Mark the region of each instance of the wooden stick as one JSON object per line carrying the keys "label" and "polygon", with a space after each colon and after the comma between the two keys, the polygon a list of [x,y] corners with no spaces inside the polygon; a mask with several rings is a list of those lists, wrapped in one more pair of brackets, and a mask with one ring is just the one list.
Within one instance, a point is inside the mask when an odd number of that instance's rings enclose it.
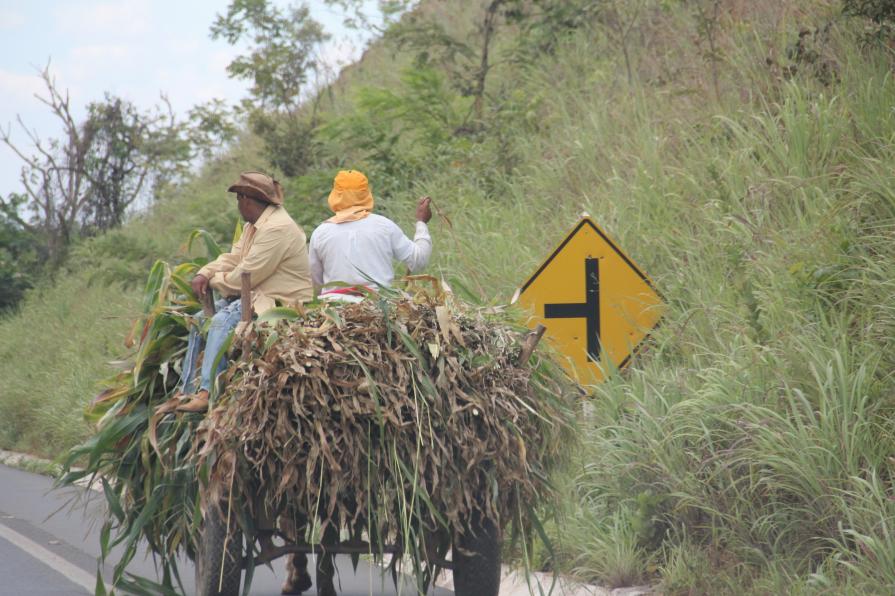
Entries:
{"label": "wooden stick", "polygon": [[241,272],[241,320],[244,322],[248,322],[252,320],[253,314],[251,295],[251,272]]}
{"label": "wooden stick", "polygon": [[524,340],[518,363],[519,366],[525,366],[538,343],[546,331],[546,327],[542,324],[538,324],[535,330],[527,334],[526,339]]}
{"label": "wooden stick", "polygon": [[205,295],[201,296],[200,300],[202,304],[204,314],[206,318],[210,318],[214,316],[216,311],[215,310],[213,292],[210,286],[206,288]]}

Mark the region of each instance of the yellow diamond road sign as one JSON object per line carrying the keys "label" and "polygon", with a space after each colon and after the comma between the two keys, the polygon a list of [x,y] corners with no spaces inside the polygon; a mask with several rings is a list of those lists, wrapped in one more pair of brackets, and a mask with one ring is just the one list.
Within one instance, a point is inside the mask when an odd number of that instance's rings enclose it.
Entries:
{"label": "yellow diamond road sign", "polygon": [[623,368],[661,318],[664,303],[651,281],[627,255],[621,251],[589,217],[584,217],[521,288],[518,302],[532,312],[531,327],[542,324],[547,328],[546,335],[551,342],[566,357],[566,366],[573,377],[584,383],[603,380],[605,371],[612,367]]}

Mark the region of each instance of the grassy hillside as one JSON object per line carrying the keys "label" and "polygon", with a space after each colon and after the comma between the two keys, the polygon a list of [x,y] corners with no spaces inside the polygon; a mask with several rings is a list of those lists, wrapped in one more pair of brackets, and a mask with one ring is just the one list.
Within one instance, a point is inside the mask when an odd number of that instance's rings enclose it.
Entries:
{"label": "grassy hillside", "polygon": [[[566,496],[548,525],[556,556],[539,546],[534,562],[602,583],[660,582],[669,593],[892,593],[895,589],[895,502],[893,498],[895,285],[895,87],[889,50],[862,42],[862,23],[840,17],[836,2],[725,1],[710,43],[695,3],[646,1],[623,45],[613,27],[598,22],[567,32],[553,51],[500,62],[489,77],[489,127],[481,138],[438,138],[421,115],[408,109],[406,129],[386,161],[336,133],[326,138],[332,159],[306,177],[288,181],[289,208],[309,229],[321,217],[325,182],[341,164],[368,170],[382,210],[409,228],[414,197],[430,193],[441,210],[431,226],[436,248],[432,271],[460,282],[486,300],[505,301],[584,210],[590,213],[652,277],[669,301],[669,312],[653,343],[630,369],[589,390],[577,467],[558,480]],[[228,156],[124,230],[81,247],[67,275],[33,293],[20,314],[0,322],[0,446],[55,455],[87,432],[79,417],[109,359],[117,358],[135,300],[134,281],[153,257],[175,257],[189,229],[201,224],[226,239],[237,215],[223,188],[239,169],[264,166],[256,140],[248,138]],[[325,117],[362,138],[376,125],[366,85],[383,84],[405,100],[427,88],[399,75],[410,59],[379,46],[335,91]],[[447,122],[469,99],[432,91]],[[504,29],[498,50],[515,48],[511,29]]]}

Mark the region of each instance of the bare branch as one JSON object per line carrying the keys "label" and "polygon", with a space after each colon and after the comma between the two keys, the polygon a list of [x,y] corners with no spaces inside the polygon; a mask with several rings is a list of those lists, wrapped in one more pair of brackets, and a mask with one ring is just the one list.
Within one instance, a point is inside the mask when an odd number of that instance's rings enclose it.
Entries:
{"label": "bare branch", "polygon": [[12,137],[12,125],[0,130],[0,141],[9,146],[23,164],[21,176],[29,216],[32,228],[44,230],[50,259],[57,263],[63,257],[69,243],[76,235],[93,233],[121,223],[128,209],[147,193],[147,189],[154,180],[167,180],[182,171],[182,165],[191,158],[193,138],[183,138],[183,129],[168,97],[162,93],[160,103],[147,113],[141,113],[132,103],[106,94],[104,101],[89,104],[87,119],[79,124],[73,115],[70,94],[60,89],[48,66],[39,71],[45,90],[34,95],[62,124],[62,134],[55,139],[45,140],[19,116],[17,122],[34,149],[16,143]]}
{"label": "bare branch", "polygon": [[11,131],[7,130],[0,135],[0,139],[23,161],[29,166],[36,168],[36,161],[32,158],[27,157],[12,141],[10,134]]}

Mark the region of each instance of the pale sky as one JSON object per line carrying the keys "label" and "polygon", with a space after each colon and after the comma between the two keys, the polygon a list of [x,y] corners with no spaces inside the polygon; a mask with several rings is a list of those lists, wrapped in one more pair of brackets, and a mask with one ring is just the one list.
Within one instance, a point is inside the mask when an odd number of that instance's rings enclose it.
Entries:
{"label": "pale sky", "polygon": [[[14,141],[27,148],[27,139],[16,122],[17,114],[43,138],[60,135],[61,128],[48,109],[34,98],[34,93],[47,94],[38,73],[49,61],[59,89],[68,89],[77,118],[83,117],[85,106],[92,101],[101,100],[105,91],[131,100],[144,111],[158,102],[160,92],[166,93],[176,111],[182,114],[194,105],[217,97],[232,103],[248,95],[249,82],[228,79],[225,67],[240,51],[222,40],[212,41],[208,32],[216,14],[225,12],[229,1],[219,0],[0,0],[0,126],[12,129]],[[318,0],[307,0],[314,16],[333,37],[324,52],[327,62],[336,67],[358,58],[364,42],[356,31],[346,31],[342,26],[342,14]],[[23,191],[19,178],[20,162],[9,148],[0,143],[0,195]],[[276,5],[298,4],[300,0],[274,0]]]}

